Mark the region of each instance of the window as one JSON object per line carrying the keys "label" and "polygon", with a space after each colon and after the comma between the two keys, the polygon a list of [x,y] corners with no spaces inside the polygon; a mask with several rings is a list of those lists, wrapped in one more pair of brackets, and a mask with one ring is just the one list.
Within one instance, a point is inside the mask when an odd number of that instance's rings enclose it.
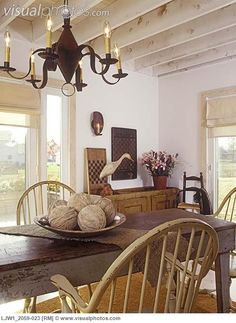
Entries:
{"label": "window", "polygon": [[16,206],[19,199],[22,194],[25,190],[26,184],[26,144],[27,128],[10,126],[6,126],[0,125],[0,152],[1,150],[0,159],[0,199],[1,203],[0,214],[0,222],[6,225],[10,225],[15,223],[16,213]]}
{"label": "window", "polygon": [[68,106],[68,99],[62,95],[61,90],[50,89],[44,90],[44,99],[42,121],[41,134],[42,132],[42,148],[41,169],[42,179],[53,180],[59,181],[67,183],[69,182],[68,177],[69,177],[68,166]]}
{"label": "window", "polygon": [[217,208],[229,191],[236,186],[236,137],[219,137],[215,139],[215,154],[214,158],[215,168],[214,166],[215,172],[214,176],[215,178],[215,204]]}
{"label": "window", "polygon": [[224,93],[224,89],[222,94],[214,91],[211,93],[204,94],[205,103],[203,109],[203,129],[206,143],[205,150],[203,154],[206,167],[207,187],[213,203],[214,211],[218,208],[223,199],[232,188],[236,186],[236,105],[236,97],[235,93]]}
{"label": "window", "polygon": [[0,216],[0,226],[12,225],[16,225],[16,209],[18,201],[20,197],[27,187],[36,181],[38,173],[36,168],[37,162],[37,138],[40,110],[40,97],[39,92],[34,90],[28,85],[24,85],[19,81],[15,81],[10,83],[8,79],[1,79],[0,86],[1,95],[0,98],[0,183],[0,199],[1,203]]}
{"label": "window", "polygon": [[[26,118],[22,115],[20,119],[18,118],[18,113],[5,113],[8,115],[5,119],[3,118],[4,112],[0,112],[0,120],[2,118],[0,125],[0,197],[1,204],[0,215],[0,225],[3,226],[16,224],[16,210],[18,201],[21,196],[27,187],[37,180],[36,162],[37,150],[36,137],[37,139],[37,130],[29,127],[18,126],[16,120],[18,120]],[[7,123],[12,125],[3,125],[4,119]]]}

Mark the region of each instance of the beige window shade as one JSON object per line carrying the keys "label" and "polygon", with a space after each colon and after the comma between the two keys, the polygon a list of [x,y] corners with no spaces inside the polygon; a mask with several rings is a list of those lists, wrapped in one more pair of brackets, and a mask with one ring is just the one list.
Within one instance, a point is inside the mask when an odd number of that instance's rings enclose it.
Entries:
{"label": "beige window shade", "polygon": [[4,112],[0,111],[0,125],[17,126],[23,127],[38,128],[38,118],[36,115],[32,115],[23,113],[7,112]]}
{"label": "beige window shade", "polygon": [[236,125],[236,96],[227,96],[229,97],[216,98],[207,100],[206,115],[206,127],[222,127],[227,126]]}
{"label": "beige window shade", "polygon": [[208,128],[208,134],[209,138],[222,137],[231,137],[236,136],[236,125],[233,126],[219,127]]}
{"label": "beige window shade", "polygon": [[17,108],[17,107],[23,110],[29,110],[33,113],[37,111],[38,113],[40,110],[40,93],[38,90],[34,89],[29,86],[20,84],[14,84],[3,82],[1,82],[0,85],[0,108],[7,108],[5,107],[13,108]]}
{"label": "beige window shade", "polygon": [[0,82],[0,125],[10,125],[28,127],[37,128],[39,123],[39,118],[41,107],[40,92],[26,85],[18,84],[13,84],[4,82]]}

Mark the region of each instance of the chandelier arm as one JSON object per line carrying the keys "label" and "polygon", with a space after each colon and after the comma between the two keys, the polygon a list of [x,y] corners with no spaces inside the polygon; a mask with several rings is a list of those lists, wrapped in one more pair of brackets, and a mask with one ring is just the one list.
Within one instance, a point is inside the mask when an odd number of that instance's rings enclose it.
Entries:
{"label": "chandelier arm", "polygon": [[34,88],[37,89],[41,89],[45,87],[47,83],[48,79],[48,72],[47,65],[47,61],[46,59],[43,65],[43,79],[41,84],[42,85],[38,86],[35,84],[37,83],[32,80],[31,82]]}
{"label": "chandelier arm", "polygon": [[[98,59],[102,67],[102,72],[98,73],[95,74],[102,75],[102,76],[107,73],[110,67],[110,64],[105,64],[105,66],[100,62],[101,58],[98,54],[94,53],[96,58]],[[93,70],[93,66],[91,64],[91,67],[93,71],[94,71],[95,69],[96,72],[95,59],[94,60],[94,69],[94,70]]]}
{"label": "chandelier arm", "polygon": [[23,80],[24,79],[30,74],[31,70],[31,57],[29,60],[29,68],[27,74],[23,75],[25,76],[19,77],[15,76],[9,71],[7,71],[7,74],[11,76],[13,78],[19,80]]}
{"label": "chandelier arm", "polygon": [[28,77],[31,71],[31,56],[35,54],[36,53],[41,52],[46,50],[42,48],[39,49],[35,50],[31,55],[29,59],[29,66],[27,74],[21,77],[14,76],[10,71],[7,71],[8,75],[9,75],[13,78],[16,79],[21,80],[27,77],[27,75]]}
{"label": "chandelier arm", "polygon": [[118,83],[120,80],[120,78],[118,78],[115,82],[111,82],[106,79],[104,75],[101,75],[103,80],[108,84],[110,85],[114,85]]}
{"label": "chandelier arm", "polygon": [[40,52],[45,52],[45,48],[40,48],[38,49],[34,51],[33,51],[31,55],[33,55]]}
{"label": "chandelier arm", "polygon": [[[95,74],[102,75],[106,74],[109,69],[110,65],[111,64],[105,64],[105,68],[104,65],[100,63],[102,65],[102,71],[100,72],[99,73],[96,69],[96,57],[99,61],[100,62],[101,58],[94,50],[91,46],[87,45],[82,45],[78,47],[78,49],[81,53],[81,57],[80,60],[84,57],[89,55],[90,57],[90,65],[92,70]],[[90,51],[82,55],[82,50],[85,49],[86,48]]]}

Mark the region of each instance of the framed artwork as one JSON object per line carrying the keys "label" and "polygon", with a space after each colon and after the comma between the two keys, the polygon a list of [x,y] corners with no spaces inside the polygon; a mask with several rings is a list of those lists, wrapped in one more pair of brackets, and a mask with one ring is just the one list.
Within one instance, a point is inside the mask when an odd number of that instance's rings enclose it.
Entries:
{"label": "framed artwork", "polygon": [[112,127],[111,130],[111,141],[112,145],[111,149],[112,155],[112,161],[116,161],[125,153],[129,153],[134,161],[130,161],[129,159],[125,158],[119,166],[112,176],[112,180],[120,180],[133,179],[137,178],[137,130],[135,129],[122,128]]}

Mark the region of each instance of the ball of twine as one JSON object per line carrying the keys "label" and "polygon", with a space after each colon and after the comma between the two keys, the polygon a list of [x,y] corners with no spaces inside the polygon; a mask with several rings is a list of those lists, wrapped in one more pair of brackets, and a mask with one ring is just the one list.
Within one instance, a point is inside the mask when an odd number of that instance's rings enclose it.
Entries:
{"label": "ball of twine", "polygon": [[52,227],[64,230],[75,230],[77,227],[77,215],[78,215],[77,211],[73,208],[63,205],[61,206],[57,206],[53,209],[49,215],[48,220],[51,226]]}
{"label": "ball of twine", "polygon": [[49,215],[55,207],[60,206],[67,206],[67,201],[63,200],[57,200],[53,202],[50,206],[48,212]]}
{"label": "ball of twine", "polygon": [[81,230],[85,231],[89,231],[98,230],[104,228],[106,225],[106,216],[104,212],[99,206],[95,205],[88,205],[81,210],[78,215],[78,224]]}
{"label": "ball of twine", "polygon": [[116,214],[116,211],[113,205],[112,201],[107,198],[101,198],[97,200],[95,205],[99,206],[104,212],[106,216],[106,226],[110,225],[113,221]]}
{"label": "ball of twine", "polygon": [[82,193],[77,193],[72,195],[71,196],[67,202],[67,206],[75,208],[77,212],[79,212],[85,207],[90,204],[91,204],[90,199],[88,194]]}

